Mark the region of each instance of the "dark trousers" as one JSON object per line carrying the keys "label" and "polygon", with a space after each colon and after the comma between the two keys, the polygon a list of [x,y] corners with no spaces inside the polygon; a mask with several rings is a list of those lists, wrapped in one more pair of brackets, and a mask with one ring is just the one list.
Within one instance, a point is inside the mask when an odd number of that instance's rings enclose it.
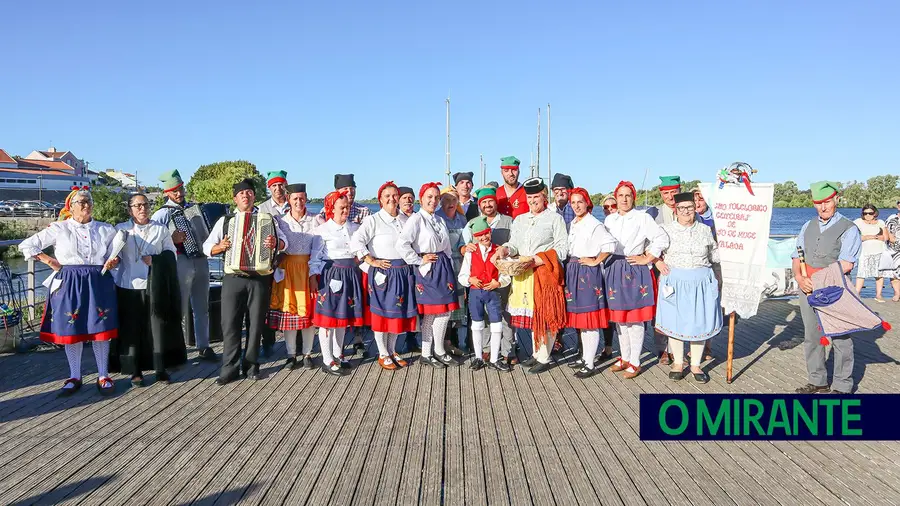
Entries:
{"label": "dark trousers", "polygon": [[610,322],[608,326],[602,330],[604,342],[604,347],[611,347],[612,345],[614,335],[615,331],[615,323]]}
{"label": "dark trousers", "polygon": [[230,380],[237,377],[238,371],[237,367],[241,356],[241,337],[244,318],[245,314],[249,314],[248,336],[243,368],[249,374],[259,374],[259,347],[270,299],[272,276],[259,276],[249,277],[225,275],[223,280],[222,293],[223,362],[219,377]]}

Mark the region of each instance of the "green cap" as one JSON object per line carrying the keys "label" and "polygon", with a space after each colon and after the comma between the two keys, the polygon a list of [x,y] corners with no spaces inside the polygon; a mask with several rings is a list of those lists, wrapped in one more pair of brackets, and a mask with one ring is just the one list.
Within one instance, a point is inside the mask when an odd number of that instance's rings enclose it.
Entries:
{"label": "green cap", "polygon": [[473,220],[470,226],[474,237],[478,237],[485,234],[490,232],[490,227],[485,217],[481,216],[474,219]]}
{"label": "green cap", "polygon": [[183,185],[184,183],[178,171],[173,169],[174,170],[166,171],[158,177],[162,184],[163,191],[169,191],[174,190]]}
{"label": "green cap", "polygon": [[267,187],[277,183],[287,184],[287,175],[286,171],[281,170],[277,171],[271,171],[267,173]]}
{"label": "green cap", "polygon": [[661,176],[660,179],[661,182],[659,188],[661,190],[671,189],[675,189],[680,188],[681,182],[680,176],[675,175],[673,176]]}
{"label": "green cap", "polygon": [[501,159],[501,168],[518,169],[520,165],[521,161],[514,156],[507,156],[502,158]]}
{"label": "green cap", "polygon": [[837,194],[839,190],[839,182],[821,181],[819,182],[815,182],[810,185],[812,199],[814,203],[820,203],[831,198]]}
{"label": "green cap", "polygon": [[486,188],[481,188],[475,191],[474,194],[476,198],[479,202],[484,198],[491,198],[496,200],[496,190],[491,187],[484,187]]}

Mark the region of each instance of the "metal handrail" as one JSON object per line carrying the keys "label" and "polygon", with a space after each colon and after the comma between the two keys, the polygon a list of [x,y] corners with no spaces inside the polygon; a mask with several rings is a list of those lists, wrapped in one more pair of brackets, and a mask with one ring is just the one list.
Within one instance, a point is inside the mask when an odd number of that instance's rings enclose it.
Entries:
{"label": "metal handrail", "polygon": [[[24,274],[20,273],[10,273],[14,280],[25,276],[25,284],[24,293],[27,304],[19,306],[23,311],[27,309],[28,313],[28,321],[31,322],[36,318],[36,297],[38,286],[36,279],[38,273],[50,271],[49,267],[43,264],[37,266],[35,260],[32,258],[26,260],[27,264],[27,270]],[[14,240],[0,240],[0,247],[18,246],[24,239],[16,239]],[[22,291],[18,291],[11,294],[15,296],[22,294]]]}

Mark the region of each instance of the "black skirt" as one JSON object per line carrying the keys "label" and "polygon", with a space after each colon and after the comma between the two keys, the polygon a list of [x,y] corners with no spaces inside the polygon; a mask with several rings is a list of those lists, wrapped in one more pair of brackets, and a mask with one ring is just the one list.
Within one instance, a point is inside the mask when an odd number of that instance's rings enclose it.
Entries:
{"label": "black skirt", "polygon": [[119,339],[112,344],[110,352],[110,370],[131,376],[140,375],[142,371],[149,370],[161,371],[165,369],[186,363],[187,358],[180,318],[175,319],[171,318],[167,319],[153,314],[149,290],[125,289],[116,286],[120,320],[119,325]]}

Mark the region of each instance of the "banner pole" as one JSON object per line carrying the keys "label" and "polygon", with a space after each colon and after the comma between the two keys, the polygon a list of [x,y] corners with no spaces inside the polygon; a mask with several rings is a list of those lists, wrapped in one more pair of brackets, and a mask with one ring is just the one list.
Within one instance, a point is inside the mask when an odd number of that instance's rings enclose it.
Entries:
{"label": "banner pole", "polygon": [[731,312],[729,319],[728,343],[726,376],[726,381],[728,384],[732,383],[732,376],[734,341],[735,313]]}

